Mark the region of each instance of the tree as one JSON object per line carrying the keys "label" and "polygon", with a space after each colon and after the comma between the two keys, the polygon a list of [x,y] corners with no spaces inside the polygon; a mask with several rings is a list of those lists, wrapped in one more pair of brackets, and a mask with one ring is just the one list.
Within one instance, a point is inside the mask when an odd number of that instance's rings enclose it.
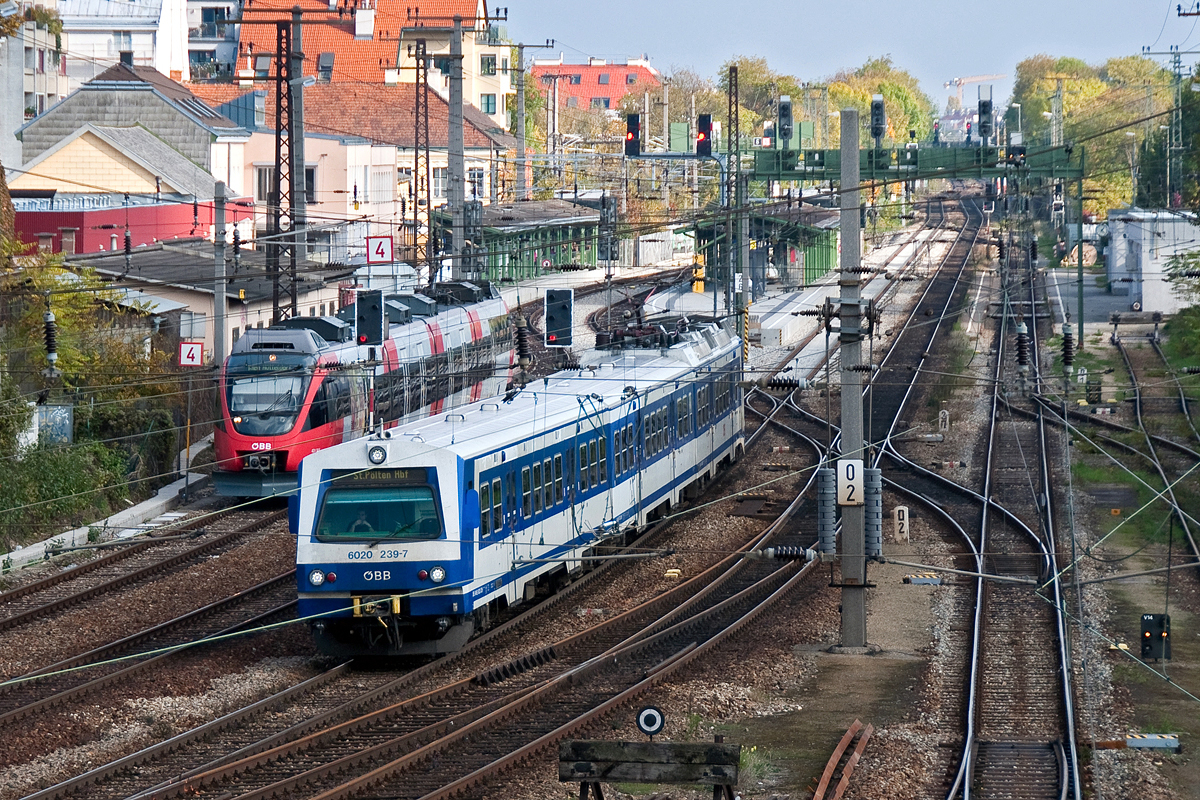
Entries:
{"label": "tree", "polygon": [[[935,107],[930,98],[920,90],[918,81],[912,74],[895,66],[889,55],[878,58],[872,58],[855,70],[845,70],[836,74],[829,82],[830,111],[851,107],[858,109],[863,126],[869,124],[870,103],[873,95],[882,93],[887,111],[888,129],[885,139],[892,143],[908,141],[909,130],[915,130],[918,139],[930,138]],[[831,130],[832,146],[839,146],[841,129]]]}

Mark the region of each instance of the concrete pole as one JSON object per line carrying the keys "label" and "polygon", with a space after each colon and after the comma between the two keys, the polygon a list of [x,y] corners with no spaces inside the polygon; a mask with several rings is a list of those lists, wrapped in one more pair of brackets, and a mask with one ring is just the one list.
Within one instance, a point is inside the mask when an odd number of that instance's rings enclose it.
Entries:
{"label": "concrete pole", "polygon": [[526,117],[525,94],[524,45],[517,46],[517,126],[516,136],[517,140],[516,179],[516,199],[519,201],[527,199],[526,176]]}
{"label": "concrete pole", "polygon": [[227,290],[225,260],[226,216],[226,184],[220,180],[215,183],[214,198],[214,334],[213,342],[214,346],[213,358],[216,365],[221,365],[228,354],[225,341],[226,331]]}
{"label": "concrete pole", "polygon": [[[669,84],[664,80],[662,86],[662,91],[664,152],[670,152],[669,91]],[[662,200],[664,211],[669,210],[670,201],[669,188],[670,162],[664,162],[662,178]]]}
{"label": "concrete pole", "polygon": [[[859,169],[859,114],[854,108],[841,111],[841,147],[840,228],[841,232],[840,287],[841,435],[841,458],[866,460],[862,450],[863,426],[862,373],[854,370],[861,362],[859,267],[861,259]],[[841,648],[866,648],[865,584],[866,580],[865,535],[865,505],[847,505],[842,507],[842,552],[841,565],[842,583]]]}
{"label": "concrete pole", "polygon": [[[1078,272],[1078,293],[1077,350],[1081,353],[1085,348],[1084,325],[1084,263],[1083,240],[1083,214],[1084,210],[1083,185],[1083,180],[1081,176],[1078,182],[1079,208],[1077,236]],[[1085,165],[1085,149],[1080,146],[1081,172],[1082,176]]]}
{"label": "concrete pole", "polygon": [[[694,212],[698,209],[698,172],[699,166],[696,161],[688,161],[689,185],[691,197],[691,207]],[[697,117],[695,103],[695,94],[693,93],[690,99],[689,138],[691,139],[690,152],[695,152],[695,143],[697,131],[694,127],[697,123]]]}
{"label": "concrete pole", "polygon": [[464,230],[464,169],[462,38],[462,17],[457,15],[453,19],[454,27],[450,42],[450,68],[448,165],[448,199],[451,215],[451,273],[454,280],[463,280],[462,258],[465,241]]}

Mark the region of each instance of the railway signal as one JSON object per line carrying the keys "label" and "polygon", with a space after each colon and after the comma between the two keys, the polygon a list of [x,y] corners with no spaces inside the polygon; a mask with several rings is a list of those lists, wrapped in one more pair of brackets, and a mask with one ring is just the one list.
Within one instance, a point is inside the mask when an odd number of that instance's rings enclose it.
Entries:
{"label": "railway signal", "polygon": [[882,95],[877,94],[872,96],[870,111],[870,130],[871,136],[875,141],[876,147],[880,147],[880,140],[885,136],[887,127],[884,100]]}
{"label": "railway signal", "polygon": [[627,114],[627,131],[625,137],[624,154],[629,157],[639,157],[641,144],[640,133],[640,114]]}
{"label": "railway signal", "polygon": [[793,135],[794,129],[792,102],[790,96],[785,95],[780,97],[778,109],[778,117],[777,136],[783,143],[785,150]]}
{"label": "railway signal", "polygon": [[710,114],[702,114],[698,116],[697,125],[696,154],[701,157],[711,157],[712,153],[712,118]]}
{"label": "railway signal", "polygon": [[359,345],[382,345],[384,338],[384,311],[383,294],[381,290],[367,290],[359,293],[356,302],[356,339]]}
{"label": "railway signal", "polygon": [[568,348],[572,346],[572,331],[573,289],[547,289],[545,299],[544,334],[546,347],[559,347]]}
{"label": "railway signal", "polygon": [[1141,629],[1142,633],[1141,654],[1143,659],[1171,660],[1170,631],[1170,617],[1166,614],[1143,614],[1141,618]]}

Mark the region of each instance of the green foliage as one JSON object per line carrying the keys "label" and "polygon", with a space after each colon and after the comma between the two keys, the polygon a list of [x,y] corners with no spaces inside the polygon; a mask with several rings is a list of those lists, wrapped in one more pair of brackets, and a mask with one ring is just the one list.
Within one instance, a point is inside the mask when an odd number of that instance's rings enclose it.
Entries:
{"label": "green foliage", "polygon": [[33,412],[21,394],[20,389],[15,379],[5,372],[0,371],[0,454],[16,454],[18,437],[28,426]]}
{"label": "green foliage", "polygon": [[1170,320],[1166,327],[1166,331],[1169,336],[1169,348],[1173,354],[1185,359],[1189,359],[1200,356],[1200,307],[1191,306],[1183,309]]}
{"label": "green foliage", "polygon": [[13,545],[34,541],[69,524],[81,524],[88,515],[104,516],[128,495],[124,480],[124,457],[96,442],[73,447],[39,448],[28,453],[20,460],[0,458],[0,484],[6,489],[0,495],[0,510],[5,524],[0,527],[0,546],[9,551]]}
{"label": "green foliage", "polygon": [[[885,139],[892,143],[908,141],[908,131],[916,129],[918,139],[926,139],[931,135],[933,114],[936,109],[931,99],[920,90],[918,80],[910,73],[895,66],[890,56],[870,59],[856,70],[839,72],[830,82],[830,110],[852,107],[858,110],[864,125],[869,124],[869,112],[871,99],[874,94],[883,94],[887,113],[888,131]],[[832,140],[839,140],[838,132],[831,131]]]}
{"label": "green foliage", "polygon": [[[1172,77],[1147,57],[1133,56],[1110,59],[1099,66],[1091,66],[1077,58],[1040,54],[1018,62],[1013,101],[1021,105],[1021,126],[1027,145],[1040,145],[1050,142],[1052,122],[1044,115],[1052,113],[1052,100],[1061,79],[1063,91],[1063,141],[1081,141],[1086,147],[1088,176],[1085,180],[1085,210],[1100,216],[1133,200],[1133,172],[1139,169],[1139,195],[1155,181],[1147,179],[1147,167],[1152,159],[1146,148],[1147,137],[1153,142],[1159,125],[1138,121],[1169,108],[1172,93],[1166,88]],[[1011,130],[1017,129],[1017,110],[1010,109],[1006,118]]]}

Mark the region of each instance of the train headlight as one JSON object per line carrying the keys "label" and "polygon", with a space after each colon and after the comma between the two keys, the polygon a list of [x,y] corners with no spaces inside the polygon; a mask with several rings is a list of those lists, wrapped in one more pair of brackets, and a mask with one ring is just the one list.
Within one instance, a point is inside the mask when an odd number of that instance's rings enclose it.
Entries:
{"label": "train headlight", "polygon": [[387,459],[387,449],[381,445],[374,445],[368,449],[368,460],[375,465],[382,465]]}
{"label": "train headlight", "polygon": [[326,580],[326,575],[321,569],[314,569],[308,574],[308,579],[311,585],[315,587],[318,587],[324,584]]}
{"label": "train headlight", "polygon": [[434,566],[429,572],[430,579],[435,583],[440,583],[445,580],[447,574],[445,568],[441,566]]}

